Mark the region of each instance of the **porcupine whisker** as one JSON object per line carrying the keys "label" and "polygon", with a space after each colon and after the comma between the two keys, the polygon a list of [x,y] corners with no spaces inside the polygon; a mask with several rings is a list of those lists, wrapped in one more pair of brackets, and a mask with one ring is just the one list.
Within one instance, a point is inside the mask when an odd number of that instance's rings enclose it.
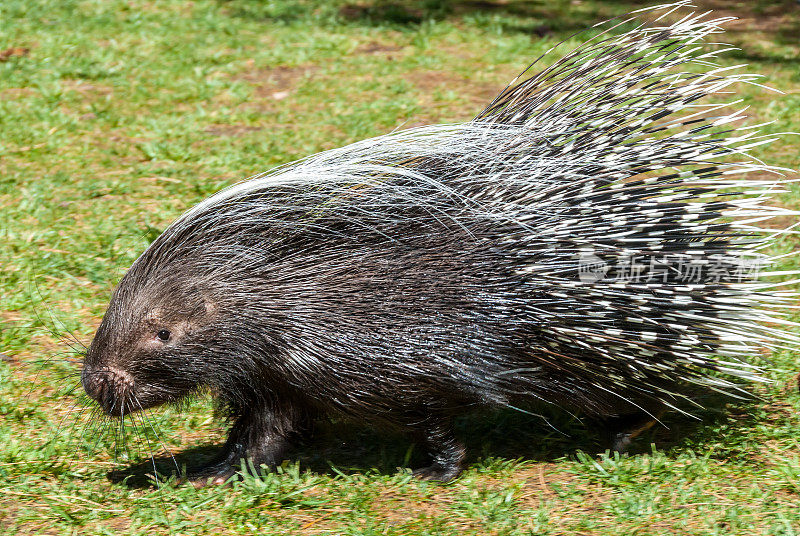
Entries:
{"label": "porcupine whisker", "polygon": [[[60,431],[66,419],[73,415],[73,412],[80,402],[76,398],[69,406],[69,407],[59,421],[53,434],[51,438],[45,445],[52,443],[60,435]],[[60,406],[56,408],[56,409],[60,409]]]}
{"label": "porcupine whisker", "polygon": [[102,412],[97,412],[93,415],[99,415],[102,427],[88,453],[94,453],[98,450],[98,446],[105,435],[111,432],[114,449],[113,460],[118,460],[117,452],[118,434],[116,423],[107,415]]}
{"label": "porcupine whisker", "polygon": [[[107,426],[110,421],[103,416],[99,408],[86,406],[80,409],[79,413],[76,420],[80,420],[84,417],[86,409],[89,409],[88,416],[82,421],[82,428],[80,436],[82,444],[86,446],[87,455],[91,455],[96,448],[99,441],[104,435]],[[87,441],[87,433],[95,433],[94,439],[91,435]],[[92,438],[95,441],[94,446],[90,446]],[[97,428],[99,425],[99,431]]]}
{"label": "porcupine whisker", "polygon": [[[86,452],[86,456],[92,456],[97,450],[97,446],[100,440],[105,436],[109,426],[110,420],[104,417],[96,408],[92,408],[88,406],[82,406],[76,412],[72,411],[73,420],[75,424],[80,426],[77,436]],[[67,456],[68,464],[68,468],[71,468],[78,458],[74,455]],[[58,426],[60,427],[53,436],[53,439],[62,435],[61,429],[67,421],[66,420]],[[98,414],[100,417],[98,430]],[[76,401],[75,407],[81,402]],[[76,451],[79,448],[76,444]],[[86,415],[88,410],[88,418]]]}
{"label": "porcupine whisker", "polygon": [[[149,440],[146,434],[144,422],[144,410],[139,416],[140,420],[142,420],[142,425],[141,432],[136,431],[135,416],[131,417],[137,436],[144,438],[147,443],[150,454],[150,459],[153,469],[153,479],[158,490],[161,491],[161,485],[153,451]],[[158,497],[162,508],[162,512],[165,518],[168,519],[166,504],[161,493],[159,493]],[[180,471],[177,472],[176,478],[180,478]],[[151,424],[151,429],[155,430]],[[170,531],[171,533],[171,526],[169,526]]]}
{"label": "porcupine whisker", "polygon": [[[120,446],[121,444],[121,450],[127,461],[133,459],[128,448],[125,426],[125,419],[126,415],[124,409],[124,398],[119,404],[119,409],[116,415],[118,424],[114,427],[115,431],[114,444],[114,460],[118,462],[119,458]],[[109,417],[116,407],[116,400],[113,406],[108,410]]]}
{"label": "porcupine whisker", "polygon": [[[126,425],[124,445],[125,463],[135,465],[136,460],[145,459],[152,459],[153,455],[152,449],[147,438],[143,436],[141,431],[137,423],[135,414],[130,412],[126,412],[125,417],[120,419],[120,421],[129,421]],[[132,447],[127,444],[127,439],[131,434],[135,440]],[[146,448],[146,455],[143,455],[143,448]]]}
{"label": "porcupine whisker", "polygon": [[[81,422],[83,416],[87,410],[90,414],[98,412],[96,407],[83,404],[79,397],[75,397],[59,420],[52,433],[49,440],[42,446],[44,448],[53,443],[62,436],[62,432],[65,428],[65,424],[70,420],[74,420],[76,425]],[[86,442],[86,432],[89,422],[83,422],[78,436],[84,445]],[[73,464],[76,460],[74,456],[67,456],[67,470],[70,470]],[[76,382],[76,385],[68,390],[64,395],[69,397],[80,384]],[[64,406],[60,406],[55,409],[60,409]],[[74,427],[69,428],[74,430]],[[97,438],[102,437],[102,434]]]}
{"label": "porcupine whisker", "polygon": [[[62,431],[67,420],[74,417],[77,419],[80,418],[81,414],[88,409],[95,411],[87,405],[81,407],[76,416],[76,409],[81,403],[79,397],[75,397],[68,406],[59,420],[49,438],[44,444],[43,448],[52,444],[61,437]],[[76,382],[73,386],[60,394],[64,397],[70,397],[78,386],[80,386],[80,382]],[[57,384],[58,389],[70,378],[60,378]],[[60,404],[54,409],[59,410],[63,408],[63,404]],[[25,396],[31,396],[32,390]]]}
{"label": "porcupine whisker", "polygon": [[[146,430],[141,413],[138,414],[141,424],[136,423],[137,414],[130,412],[129,417],[135,434],[139,439],[140,443],[144,442],[147,447],[148,455],[153,471],[153,479],[158,489],[160,490],[161,484],[155,458],[155,453],[149,438],[147,437]],[[137,459],[141,457],[141,451],[137,451]]]}
{"label": "porcupine whisker", "polygon": [[[82,357],[85,353],[86,347],[84,346],[80,349],[73,346],[64,336],[64,335],[56,331],[54,327],[50,327],[43,321],[35,307],[34,308],[34,314],[36,317],[39,324],[47,330],[52,337],[69,347],[69,352],[62,352],[54,353],[44,360],[40,361],[40,367],[32,383],[32,386],[36,384],[38,379],[38,375],[41,370],[56,357],[72,354],[73,355]],[[36,329],[35,327],[30,327],[32,331]]]}
{"label": "porcupine whisker", "polygon": [[80,355],[88,349],[66,326],[59,318],[58,322],[61,326],[62,330],[66,331],[70,339],[82,349],[82,352],[74,347],[64,337],[61,333],[56,331],[55,326],[57,319],[52,310],[48,305],[41,292],[37,281],[34,277],[32,282],[39,297],[39,303],[44,305],[50,318],[53,328],[49,327],[43,320],[34,306],[34,314],[41,325],[47,329],[52,336],[59,339],[63,343],[68,345],[72,351]]}
{"label": "porcupine whisker", "polygon": [[[152,418],[142,406],[137,397],[133,393],[133,400],[139,408],[139,414],[143,429],[145,429],[145,420],[146,418],[147,427],[152,431],[162,448],[170,457],[176,469],[176,477],[180,477],[181,471],[178,465],[175,457],[168,447],[165,444],[161,438],[153,422]],[[155,472],[155,461],[152,454],[154,470]]]}
{"label": "porcupine whisker", "polygon": [[[57,352],[43,360],[31,360],[26,362],[38,368],[31,385],[23,396],[24,400],[29,401],[31,396],[36,388],[39,375],[51,361],[57,358],[72,355],[70,352]],[[81,371],[75,371],[70,373],[57,375],[56,386],[58,389],[68,382],[80,377]],[[70,359],[63,359],[69,362],[74,362]],[[81,385],[78,381],[76,385]],[[72,389],[68,392],[71,393]]]}
{"label": "porcupine whisker", "polygon": [[[149,439],[144,432],[137,421],[141,416],[132,410],[133,404],[132,400],[125,401],[127,407],[123,421],[128,423],[125,427],[125,436],[124,445],[126,458],[125,463],[131,465],[135,465],[136,461],[141,459],[150,460],[154,465],[155,455]],[[131,444],[128,441],[130,435],[134,440]]]}

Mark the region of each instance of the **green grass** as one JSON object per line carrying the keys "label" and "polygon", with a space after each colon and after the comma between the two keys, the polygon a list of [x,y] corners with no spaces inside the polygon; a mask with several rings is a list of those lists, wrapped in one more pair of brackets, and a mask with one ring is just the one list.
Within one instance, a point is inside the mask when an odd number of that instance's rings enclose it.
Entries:
{"label": "green grass", "polygon": [[[747,534],[792,535],[800,533],[800,399],[795,378],[800,366],[798,355],[783,351],[771,358],[773,384],[754,387],[758,401],[726,406],[712,404],[698,422],[672,415],[667,424],[638,439],[630,456],[607,457],[600,434],[562,416],[552,417],[556,430],[533,418],[510,414],[463,419],[458,428],[470,447],[470,466],[462,478],[448,486],[416,481],[397,468],[421,459],[407,438],[337,423],[324,426],[316,440],[297,447],[280,472],[246,479],[230,488],[153,487],[148,453],[159,452],[159,470],[170,470],[159,443],[178,453],[179,465],[203,458],[225,433],[206,398],[149,413],[159,437],[140,420],[123,432],[93,416],[69,391],[77,385],[78,356],[71,349],[70,333],[86,343],[99,322],[114,284],[145,245],[182,211],[227,184],[280,163],[407,125],[469,119],[528,62],[570,33],[640,5],[625,1],[389,2],[347,4],[334,0],[77,1],[5,0],[0,4],[0,51],[16,48],[0,65],[0,513],[1,534],[445,534],[552,535]],[[724,38],[740,46],[725,62],[747,62],[785,95],[768,94],[753,87],[737,88],[756,121],[775,121],[766,132],[800,131],[800,5],[788,1],[747,3],[697,2],[744,17]],[[799,138],[789,136],[755,152],[775,165],[800,168]],[[787,206],[800,207],[800,187],[780,199]],[[797,248],[797,240],[784,238],[781,249]]]}

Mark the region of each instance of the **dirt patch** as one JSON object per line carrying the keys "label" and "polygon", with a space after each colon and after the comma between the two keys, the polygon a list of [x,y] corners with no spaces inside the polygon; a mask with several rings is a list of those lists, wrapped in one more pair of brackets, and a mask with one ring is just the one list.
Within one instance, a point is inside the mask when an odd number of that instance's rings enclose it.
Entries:
{"label": "dirt patch", "polygon": [[6,529],[10,529],[15,526],[18,517],[19,501],[18,497],[8,496],[0,500],[0,528]]}
{"label": "dirt patch", "polygon": [[359,54],[368,55],[378,55],[401,51],[403,47],[396,45],[389,45],[380,43],[375,41],[371,41],[356,48],[355,52]]}
{"label": "dirt patch", "polygon": [[17,322],[22,320],[22,316],[18,312],[12,311],[6,311],[0,310],[0,321],[5,322]]}
{"label": "dirt patch", "polygon": [[561,486],[576,482],[577,478],[573,475],[559,471],[556,464],[548,463],[540,463],[533,467],[515,472],[514,476],[514,480],[523,482],[522,492],[518,499],[529,507],[533,508],[537,507],[540,501],[544,499],[558,498],[558,493],[552,485]]}
{"label": "dirt patch", "polygon": [[131,526],[131,520],[129,514],[120,514],[96,524],[95,526],[104,528],[112,533],[121,534],[126,533]]}
{"label": "dirt patch", "polygon": [[107,95],[112,93],[113,89],[111,86],[99,84],[91,84],[79,79],[66,79],[61,80],[61,84],[64,89],[77,92],[86,97],[99,96]]}
{"label": "dirt patch", "polygon": [[32,88],[26,87],[19,88],[8,88],[4,90],[0,91],[0,99],[4,100],[7,99],[13,99],[17,98],[30,97],[36,95],[36,91]]}
{"label": "dirt patch", "polygon": [[250,84],[254,89],[255,96],[262,99],[280,100],[286,97],[304,81],[312,77],[319,69],[315,66],[298,66],[294,67],[284,66],[278,66],[270,68],[254,69],[240,74],[237,79]]}
{"label": "dirt patch", "polygon": [[[491,102],[494,98],[505,86],[502,82],[472,79],[455,75],[451,72],[443,71],[413,71],[404,76],[406,80],[418,88],[421,94],[419,102],[424,112],[414,117],[413,123],[404,125],[404,128],[442,122],[447,122],[470,119]],[[437,92],[454,92],[459,95],[458,108],[458,117],[436,100]]]}
{"label": "dirt patch", "polygon": [[339,10],[339,15],[348,20],[355,20],[364,17],[368,12],[368,6],[362,5],[358,5],[349,4],[342,6]]}
{"label": "dirt patch", "polygon": [[437,89],[453,89],[454,85],[457,88],[466,85],[469,81],[463,78],[459,79],[454,77],[452,72],[444,71],[439,71],[428,70],[424,71],[413,71],[407,74],[405,78],[426,93],[431,93]]}
{"label": "dirt patch", "polygon": [[11,47],[4,50],[0,51],[0,62],[4,62],[8,61],[12,58],[19,57],[23,57],[29,54],[30,49],[26,47]]}
{"label": "dirt patch", "polygon": [[437,493],[427,498],[412,499],[406,495],[397,494],[390,490],[382,494],[373,504],[374,511],[379,513],[383,519],[392,525],[400,525],[421,517],[426,518],[435,518],[444,514],[447,507],[453,503],[452,492],[443,492]]}

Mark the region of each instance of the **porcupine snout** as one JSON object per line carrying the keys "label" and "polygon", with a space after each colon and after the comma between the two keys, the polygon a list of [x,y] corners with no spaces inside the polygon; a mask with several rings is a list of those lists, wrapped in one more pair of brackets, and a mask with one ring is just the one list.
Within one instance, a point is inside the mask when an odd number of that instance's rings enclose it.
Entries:
{"label": "porcupine snout", "polygon": [[114,367],[93,368],[85,365],[81,375],[81,383],[86,393],[99,404],[107,415],[119,415],[131,411],[124,404],[128,393],[133,391],[133,378],[127,373]]}

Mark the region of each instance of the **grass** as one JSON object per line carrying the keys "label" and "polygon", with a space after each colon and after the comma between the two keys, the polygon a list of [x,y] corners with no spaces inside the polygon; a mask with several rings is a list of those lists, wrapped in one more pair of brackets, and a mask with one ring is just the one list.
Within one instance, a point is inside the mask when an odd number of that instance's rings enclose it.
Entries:
{"label": "grass", "polygon": [[[159,436],[138,420],[124,432],[98,420],[74,395],[79,365],[71,335],[86,343],[98,324],[114,284],[146,244],[178,214],[226,184],[281,163],[406,125],[469,119],[530,60],[575,31],[638,6],[636,2],[541,0],[494,2],[428,0],[347,4],[336,0],[62,1],[5,0],[0,6],[0,419],[0,534],[480,534],[515,535],[748,534],[793,535],[800,533],[800,396],[797,391],[798,355],[785,351],[771,357],[773,384],[754,387],[758,400],[739,404],[711,404],[699,423],[672,415],[667,424],[638,439],[630,456],[606,456],[600,434],[562,416],[553,417],[554,429],[535,419],[513,414],[466,418],[458,424],[471,449],[469,470],[451,486],[420,482],[398,468],[419,459],[408,439],[339,423],[329,424],[310,444],[300,445],[278,473],[251,478],[224,489],[151,484],[148,454],[166,445],[184,464],[208,455],[210,445],[221,442],[224,431],[206,398],[149,414]],[[794,2],[697,2],[742,17],[724,37],[742,48],[725,62],[747,62],[785,95],[740,88],[756,122],[775,121],[766,132],[800,131],[800,7]],[[797,138],[787,137],[755,153],[776,165],[800,168]],[[781,198],[781,203],[800,206],[800,188]],[[794,249],[797,240],[785,240],[781,248]]]}

